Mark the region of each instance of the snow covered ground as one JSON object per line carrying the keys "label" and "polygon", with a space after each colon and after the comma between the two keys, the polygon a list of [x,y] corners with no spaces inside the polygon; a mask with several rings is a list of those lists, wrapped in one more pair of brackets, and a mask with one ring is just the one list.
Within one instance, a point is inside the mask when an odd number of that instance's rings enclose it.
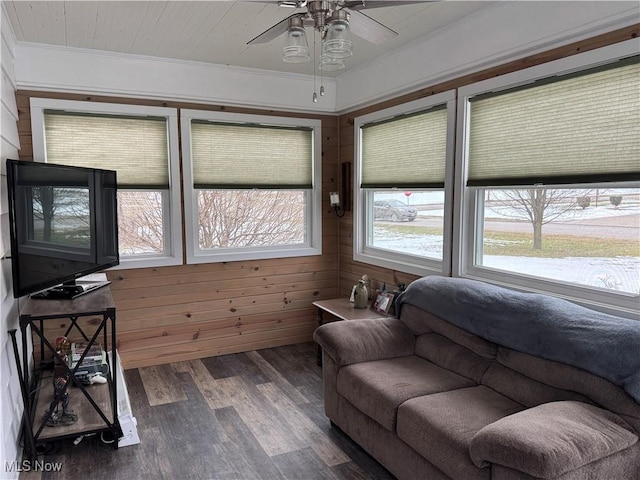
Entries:
{"label": "snow covered ground", "polygon": [[431,259],[442,260],[443,250],[443,237],[438,235],[420,235],[392,233],[383,228],[374,227],[374,238],[373,245],[377,248],[385,249],[406,254],[423,256]]}
{"label": "snow covered ground", "polygon": [[[483,266],[500,270],[583,285],[616,290],[627,293],[640,293],[640,257],[618,257],[612,258],[590,257],[541,258],[533,257],[484,255],[482,262]],[[374,242],[375,247],[408,254],[423,256],[431,259],[442,260],[443,244],[442,237],[434,235],[409,235],[405,236],[379,231]]]}
{"label": "snow covered ground", "polygon": [[632,257],[600,258],[588,257],[545,258],[485,255],[483,259],[483,266],[533,276],[583,285],[605,288],[627,293],[640,293],[640,257]]}

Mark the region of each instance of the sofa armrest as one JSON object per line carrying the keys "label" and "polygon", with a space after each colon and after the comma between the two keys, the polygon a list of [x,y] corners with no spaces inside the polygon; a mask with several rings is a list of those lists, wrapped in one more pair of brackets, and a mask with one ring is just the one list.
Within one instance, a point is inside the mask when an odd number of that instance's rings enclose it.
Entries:
{"label": "sofa armrest", "polygon": [[492,463],[498,464],[520,471],[537,478],[553,478],[625,449],[637,442],[638,438],[632,427],[616,414],[591,405],[575,401],[559,401],[544,404],[507,416],[483,428],[475,434],[470,445],[469,452],[473,463],[479,467],[485,467]]}
{"label": "sofa armrest", "polygon": [[354,320],[333,322],[318,327],[314,333],[313,338],[334,361],[338,366],[410,355],[414,353],[415,337],[403,323],[394,318],[382,318],[369,320]]}

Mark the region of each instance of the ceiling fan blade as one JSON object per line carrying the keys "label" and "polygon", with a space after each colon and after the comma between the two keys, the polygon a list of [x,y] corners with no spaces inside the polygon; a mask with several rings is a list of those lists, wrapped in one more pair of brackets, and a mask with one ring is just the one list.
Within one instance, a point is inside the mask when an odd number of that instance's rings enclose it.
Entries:
{"label": "ceiling fan blade", "polygon": [[291,8],[305,8],[308,0],[276,0],[259,0],[239,0],[244,2],[257,3],[268,4],[272,5],[276,4],[280,7]]}
{"label": "ceiling fan blade", "polygon": [[342,3],[342,8],[347,8],[351,10],[359,10],[375,8],[387,7],[425,3],[432,3],[439,0],[365,0],[350,0]]}
{"label": "ceiling fan blade", "polygon": [[267,43],[269,42],[286,32],[290,18],[295,16],[299,16],[299,14],[295,14],[286,18],[280,22],[274,25],[251,40],[246,45],[255,44]]}
{"label": "ceiling fan blade", "polygon": [[302,8],[306,7],[307,1],[308,0],[281,0],[279,1],[278,2],[278,6],[282,7],[293,8]]}
{"label": "ceiling fan blade", "polygon": [[357,36],[377,45],[393,39],[398,33],[372,18],[360,12],[348,9],[350,15],[349,20],[349,24],[352,34],[357,35]]}

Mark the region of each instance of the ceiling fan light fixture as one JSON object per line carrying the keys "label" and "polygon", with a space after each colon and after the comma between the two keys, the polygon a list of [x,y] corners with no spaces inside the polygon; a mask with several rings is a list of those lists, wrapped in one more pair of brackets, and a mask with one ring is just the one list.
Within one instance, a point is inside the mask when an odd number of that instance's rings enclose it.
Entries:
{"label": "ceiling fan light fixture", "polygon": [[282,60],[287,63],[304,63],[309,62],[311,57],[305,32],[302,19],[294,16],[290,18],[285,37],[285,45],[282,51]]}
{"label": "ceiling fan light fixture", "polygon": [[320,60],[319,65],[319,69],[325,71],[338,71],[344,69],[345,65],[342,59],[329,56],[330,55],[322,54]]}
{"label": "ceiling fan light fixture", "polygon": [[341,10],[334,11],[329,21],[325,37],[323,41],[322,54],[338,59],[345,58],[352,56],[352,45],[350,29],[348,21],[348,14]]}

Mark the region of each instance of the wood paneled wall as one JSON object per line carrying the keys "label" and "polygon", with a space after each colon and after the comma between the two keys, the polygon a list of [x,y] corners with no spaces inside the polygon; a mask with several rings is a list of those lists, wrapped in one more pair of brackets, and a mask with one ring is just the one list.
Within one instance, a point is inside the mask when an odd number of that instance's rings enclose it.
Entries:
{"label": "wood paneled wall", "polygon": [[[527,57],[439,84],[427,87],[393,99],[345,114],[340,116],[340,155],[339,162],[354,165],[354,118],[362,115],[450,90],[491,78],[598,48],[636,38],[640,33],[640,24],[629,27]],[[389,287],[401,282],[407,284],[418,277],[409,274],[358,262],[353,260],[353,211],[346,213],[340,221],[339,231],[340,295],[348,295],[352,287],[363,274],[368,274],[372,288],[377,288],[384,283]]]}
{"label": "wood paneled wall", "polygon": [[[318,256],[121,270],[107,272],[117,309],[118,348],[125,368],[139,367],[309,341],[317,323],[312,301],[336,297],[338,293],[338,220],[329,205],[328,196],[323,194],[323,254]],[[31,97],[37,97],[209,110],[314,118],[322,120],[322,190],[326,192],[337,189],[339,144],[338,116],[309,115],[211,105],[28,91],[17,91],[21,147],[20,158],[31,159],[33,154],[29,105]]]}

